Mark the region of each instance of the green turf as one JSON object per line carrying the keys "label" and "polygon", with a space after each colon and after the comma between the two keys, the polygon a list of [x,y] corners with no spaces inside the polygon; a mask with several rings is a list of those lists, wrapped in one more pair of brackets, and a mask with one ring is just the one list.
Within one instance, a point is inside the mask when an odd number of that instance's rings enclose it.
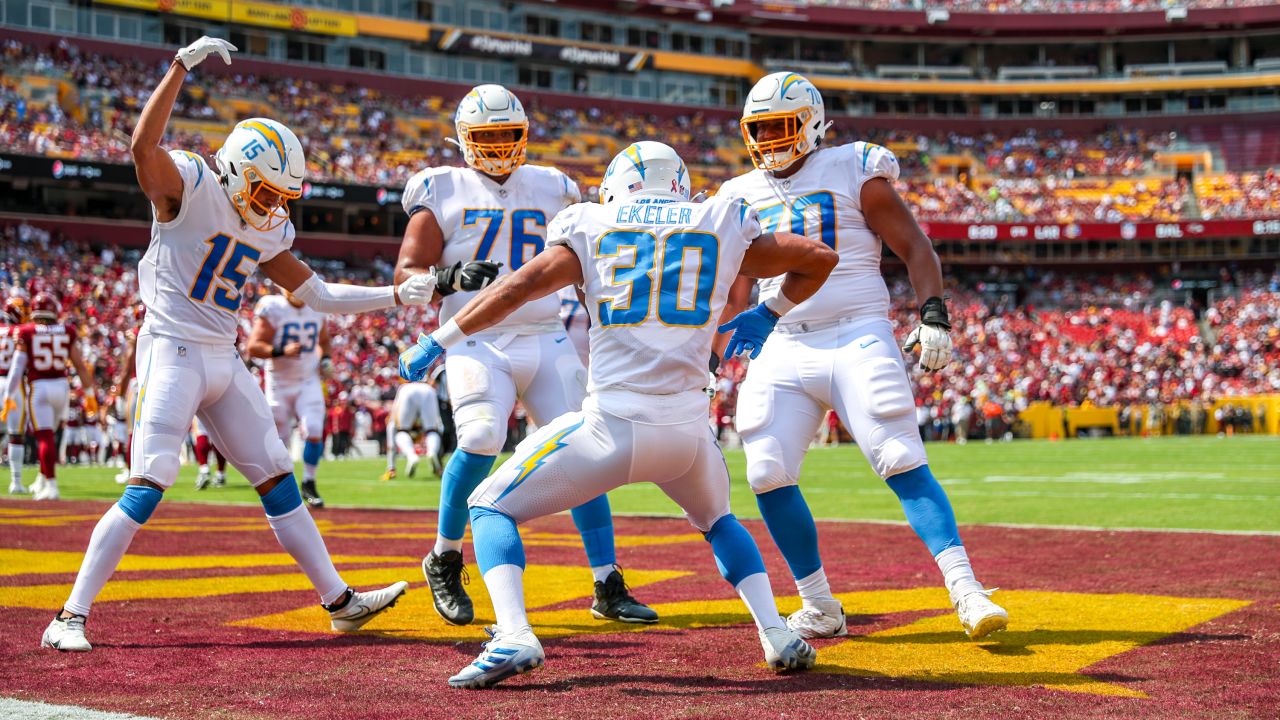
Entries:
{"label": "green turf", "polygon": [[[961,523],[1013,523],[1084,526],[1280,531],[1280,438],[1256,436],[1219,438],[1209,437],[1054,442],[1024,441],[1009,443],[929,446],[932,467],[948,491]],[[901,508],[892,492],[873,474],[855,446],[810,450],[803,469],[801,485],[816,516],[831,519],[902,520]],[[440,485],[424,462],[415,479],[402,478],[386,483],[377,480],[384,466],[382,460],[325,461],[320,470],[320,488],[330,504],[373,507],[386,506],[435,508]],[[111,481],[115,469],[67,467],[58,471],[63,497],[115,499],[121,489]],[[184,467],[176,487],[166,494],[172,499],[218,502],[253,502],[256,496],[233,471],[229,487],[196,492],[193,488],[194,468]],[[615,512],[676,514],[676,507],[653,485],[621,487],[610,494]],[[758,517],[757,507],[745,481],[744,459],[740,450],[726,453],[733,480],[732,504],[739,517]]]}

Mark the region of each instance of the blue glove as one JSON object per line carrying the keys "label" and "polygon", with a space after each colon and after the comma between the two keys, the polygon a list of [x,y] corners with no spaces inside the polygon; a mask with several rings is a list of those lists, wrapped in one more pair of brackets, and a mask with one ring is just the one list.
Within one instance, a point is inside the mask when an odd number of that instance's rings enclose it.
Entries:
{"label": "blue glove", "polygon": [[718,328],[718,332],[724,333],[733,330],[734,332],[724,354],[725,359],[747,352],[750,358],[758,357],[766,340],[773,330],[779,318],[762,303],[755,307],[739,314],[731,320]]}
{"label": "blue glove", "polygon": [[402,379],[412,382],[416,382],[423,379],[431,365],[445,352],[443,347],[430,336],[420,333],[417,343],[402,353],[399,358],[399,374]]}

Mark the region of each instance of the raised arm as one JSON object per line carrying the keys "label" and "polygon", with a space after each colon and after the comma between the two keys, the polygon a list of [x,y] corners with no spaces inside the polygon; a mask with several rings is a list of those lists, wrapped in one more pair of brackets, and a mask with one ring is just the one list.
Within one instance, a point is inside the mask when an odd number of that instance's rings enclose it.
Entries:
{"label": "raised arm", "polygon": [[449,347],[476,333],[498,324],[522,305],[541,298],[569,285],[581,285],[583,281],[581,265],[575,253],[565,245],[554,245],[541,252],[518,270],[483,291],[466,304],[450,321],[430,335],[420,335],[417,343],[400,356],[400,374],[405,380],[418,381],[424,377],[431,363]]}
{"label": "raised arm", "polygon": [[130,149],[140,187],[154,206],[156,219],[161,222],[169,222],[175,219],[181,210],[183,191],[183,180],[173,160],[161,145],[174,103],[190,70],[216,51],[226,64],[230,64],[230,52],[237,49],[226,41],[205,36],[179,51],[165,75],[144,106],[132,136]]}

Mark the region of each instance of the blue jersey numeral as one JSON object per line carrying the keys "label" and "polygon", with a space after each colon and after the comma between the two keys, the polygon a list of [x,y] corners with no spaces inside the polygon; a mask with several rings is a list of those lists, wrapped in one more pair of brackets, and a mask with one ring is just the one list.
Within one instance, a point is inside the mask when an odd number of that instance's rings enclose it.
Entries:
{"label": "blue jersey numeral", "polygon": [[[545,245],[546,219],[544,211],[533,209],[517,209],[511,213],[508,267],[513,271],[518,269],[530,259],[543,251]],[[475,255],[475,260],[488,260],[506,215],[504,209],[469,209],[464,212],[463,227],[472,226],[483,220],[487,222],[482,238]],[[540,231],[530,232],[529,225],[530,220]],[[534,249],[530,254],[527,250],[530,246]]]}
{"label": "blue jersey numeral", "polygon": [[[817,234],[821,241],[833,250],[837,248],[837,222],[834,196],[829,191],[819,191],[797,198],[789,207],[789,232],[814,237],[808,233],[807,221],[812,214],[808,211],[812,206],[817,208],[818,230]],[[757,213],[764,233],[768,233],[782,230],[782,220],[788,208],[784,202],[757,209]]]}
{"label": "blue jersey numeral", "polygon": [[[712,232],[678,231],[664,238],[661,244],[661,271],[658,277],[657,319],[665,325],[683,327],[703,327],[710,321],[711,301],[717,275],[719,246],[717,237]],[[656,253],[659,249],[659,241],[653,233],[640,231],[614,230],[603,235],[598,242],[597,258],[617,257],[625,247],[635,251],[632,265],[615,265],[611,270],[610,284],[628,286],[628,296],[624,305],[610,299],[598,302],[598,314],[602,328],[643,324],[651,314]],[[682,300],[681,293],[686,271],[693,262],[692,257],[696,257],[692,298],[689,302]]]}
{"label": "blue jersey numeral", "polygon": [[[188,295],[195,301],[204,303],[213,287],[213,301],[215,305],[229,312],[238,312],[240,304],[240,291],[260,256],[260,252],[257,248],[239,241],[235,241],[228,235],[220,233],[205,241],[210,247]],[[247,261],[251,263],[249,268],[241,267]],[[225,282],[214,282],[215,276]]]}
{"label": "blue jersey numeral", "polygon": [[318,324],[312,321],[305,323],[287,323],[282,327],[281,348],[293,342],[299,342],[303,353],[315,351],[319,332]]}

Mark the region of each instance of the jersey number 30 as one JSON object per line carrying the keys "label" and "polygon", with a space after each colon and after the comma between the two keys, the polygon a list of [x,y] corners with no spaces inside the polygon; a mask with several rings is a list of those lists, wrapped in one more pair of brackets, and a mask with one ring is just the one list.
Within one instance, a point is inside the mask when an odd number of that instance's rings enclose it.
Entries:
{"label": "jersey number 30", "polygon": [[[657,318],[663,325],[695,328],[705,326],[711,317],[710,302],[716,279],[719,253],[718,239],[713,233],[694,231],[677,231],[659,240],[653,233],[644,231],[615,230],[604,234],[599,241],[596,258],[618,257],[624,248],[634,249],[634,262],[630,265],[614,265],[611,274],[612,284],[629,286],[629,295],[623,303],[620,298],[601,301],[598,305],[598,313],[602,327],[639,325],[648,319],[652,310],[654,291],[654,268],[661,270],[657,280]],[[688,300],[681,294],[687,263],[694,268],[694,285],[692,298]]]}
{"label": "jersey number 30", "polygon": [[[210,247],[189,293],[192,299],[202,303],[206,301],[212,287],[216,286],[212,298],[215,305],[229,312],[238,312],[240,305],[240,291],[260,256],[258,249],[220,233],[205,241]],[[246,261],[252,264],[246,269],[241,269]],[[215,284],[215,275],[218,279]]]}

